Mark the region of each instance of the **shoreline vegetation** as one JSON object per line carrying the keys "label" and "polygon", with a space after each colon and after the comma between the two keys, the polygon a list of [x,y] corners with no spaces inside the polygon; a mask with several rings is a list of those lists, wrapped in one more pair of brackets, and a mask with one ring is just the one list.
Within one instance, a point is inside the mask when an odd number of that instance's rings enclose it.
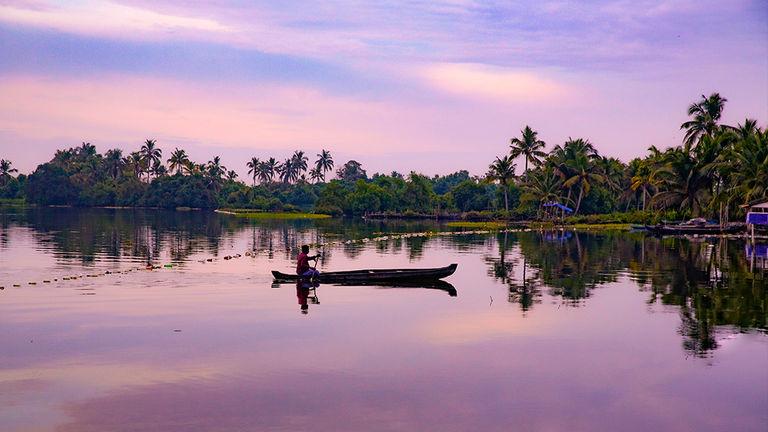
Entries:
{"label": "shoreline vegetation", "polygon": [[[329,150],[322,150],[313,161],[300,149],[284,160],[252,158],[244,164],[249,174],[247,181],[240,181],[236,172],[223,166],[219,156],[203,164],[191,161],[184,150],[177,148],[166,158],[155,140],[146,140],[138,151],[125,155],[121,149],[111,149],[100,155],[91,143],[57,152],[51,160],[38,166],[30,175],[20,174],[7,159],[0,159],[0,206],[52,206],[175,209],[181,211],[210,210],[250,219],[318,219],[342,215],[369,218],[437,219],[456,226],[489,226],[530,221],[592,229],[596,225],[626,230],[632,224],[650,224],[699,216],[723,223],[740,220],[744,215],[743,204],[768,199],[768,132],[750,118],[735,127],[719,123],[727,100],[715,92],[688,106],[689,120],[680,126],[685,132],[683,144],[663,150],[651,145],[646,156],[625,163],[615,158],[603,156],[587,138],[571,138],[547,151],[536,130],[526,125],[482,175],[472,175],[466,170],[431,177],[415,172],[368,175],[361,163],[351,160],[337,167]],[[572,209],[570,215],[561,207],[551,207],[552,202]],[[521,174],[515,174],[518,161],[524,166]]]}

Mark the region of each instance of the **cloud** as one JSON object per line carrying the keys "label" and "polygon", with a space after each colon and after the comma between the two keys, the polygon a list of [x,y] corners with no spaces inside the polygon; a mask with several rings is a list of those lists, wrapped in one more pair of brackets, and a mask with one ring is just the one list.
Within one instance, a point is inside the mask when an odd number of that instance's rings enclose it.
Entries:
{"label": "cloud", "polygon": [[425,67],[422,71],[422,75],[430,85],[445,92],[452,93],[473,98],[477,97],[515,102],[525,101],[534,102],[538,100],[562,98],[571,94],[572,90],[566,86],[536,73],[493,66],[469,63],[439,63]]}
{"label": "cloud", "polygon": [[71,33],[142,39],[156,33],[171,35],[178,32],[186,32],[190,34],[197,32],[222,33],[231,32],[232,28],[211,19],[159,13],[148,9],[123,5],[117,3],[92,0],[84,0],[33,8],[8,5],[0,5],[0,20],[11,23],[35,26]]}

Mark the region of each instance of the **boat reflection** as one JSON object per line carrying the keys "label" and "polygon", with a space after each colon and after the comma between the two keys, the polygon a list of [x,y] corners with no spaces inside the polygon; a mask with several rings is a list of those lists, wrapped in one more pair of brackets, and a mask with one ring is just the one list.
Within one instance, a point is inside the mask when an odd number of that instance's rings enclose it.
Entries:
{"label": "boat reflection", "polygon": [[[350,284],[332,284],[336,286],[353,287],[368,287],[376,289],[394,289],[399,288],[420,289],[432,289],[446,292],[450,297],[457,297],[457,289],[451,284],[441,280],[436,281],[416,282],[381,283],[371,284],[360,283]],[[317,290],[321,285],[320,283],[308,280],[299,280],[295,282],[297,299],[302,314],[308,314],[309,310],[309,305],[319,305],[320,301],[317,295]],[[280,282],[273,282],[271,288],[280,288]]]}

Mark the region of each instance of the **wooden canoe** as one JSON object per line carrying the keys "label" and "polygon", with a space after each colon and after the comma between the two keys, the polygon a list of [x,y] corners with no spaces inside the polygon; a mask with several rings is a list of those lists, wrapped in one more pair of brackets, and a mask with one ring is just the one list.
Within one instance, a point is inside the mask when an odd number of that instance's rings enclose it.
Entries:
{"label": "wooden canoe", "polygon": [[649,227],[649,231],[655,234],[660,235],[700,234],[724,234],[737,233],[741,232],[745,229],[745,225],[741,223],[732,223],[725,226],[715,225],[710,224],[706,225],[660,225],[652,227]]}
{"label": "wooden canoe", "polygon": [[[322,272],[316,279],[317,282],[324,283],[358,283],[399,282],[407,283],[409,282],[432,281],[438,280],[451,275],[456,271],[457,264],[452,264],[446,267],[438,268],[412,269],[373,269],[330,272]],[[272,271],[275,281],[296,281],[300,279],[300,276],[293,274],[287,274],[276,271]]]}

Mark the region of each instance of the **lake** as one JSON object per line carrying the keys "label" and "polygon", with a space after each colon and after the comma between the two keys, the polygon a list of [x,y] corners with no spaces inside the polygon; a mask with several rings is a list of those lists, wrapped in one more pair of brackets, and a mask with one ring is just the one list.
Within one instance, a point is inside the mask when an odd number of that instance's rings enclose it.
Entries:
{"label": "lake", "polygon": [[[768,271],[752,261],[745,240],[708,238],[654,238],[640,233],[540,232],[466,233],[430,222],[367,222],[362,220],[254,221],[214,213],[99,209],[3,208],[0,239],[0,431],[398,431],[621,430],[764,431],[768,422]],[[292,272],[297,247],[305,243],[322,244],[319,270],[459,265],[446,286],[415,288],[322,285],[311,291],[272,281],[270,269]]]}

